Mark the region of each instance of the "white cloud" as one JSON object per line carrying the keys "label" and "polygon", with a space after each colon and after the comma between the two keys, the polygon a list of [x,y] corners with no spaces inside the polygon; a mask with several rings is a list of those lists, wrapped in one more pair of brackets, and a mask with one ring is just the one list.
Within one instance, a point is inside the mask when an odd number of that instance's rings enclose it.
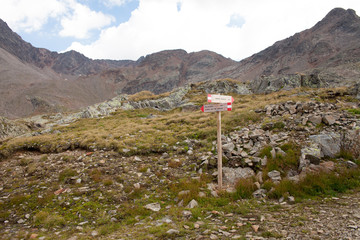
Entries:
{"label": "white cloud", "polygon": [[134,1],[132,0],[103,0],[102,2],[107,6],[111,7],[114,6],[121,6],[131,1]]}
{"label": "white cloud", "polygon": [[90,30],[99,30],[115,21],[114,16],[106,15],[100,12],[93,11],[88,7],[84,5],[80,4],[73,0],[69,0],[69,6],[71,6],[71,13],[69,13],[61,19],[61,25],[63,29],[59,32],[60,36],[65,37],[74,37],[78,39],[85,39],[90,37]]}
{"label": "white cloud", "polygon": [[60,16],[66,12],[66,8],[64,4],[57,0],[47,0],[45,5],[43,0],[31,0],[33,1],[25,0],[2,0],[0,10],[0,17],[9,24],[10,27],[15,31],[22,31],[31,32],[36,31],[42,28],[49,18],[56,18]]}
{"label": "white cloud", "polygon": [[311,27],[319,21],[334,7],[353,8],[360,11],[360,0],[323,0],[319,1],[307,0],[300,1],[276,0],[272,1],[264,0],[249,1],[231,0],[209,0],[205,1],[199,0],[140,0],[139,7],[133,11],[131,17],[128,22],[103,30],[98,40],[90,44],[73,43],[67,50],[73,49],[79,51],[92,58],[131,59],[135,60],[141,56],[162,50],[182,48],[189,52],[198,51],[205,49],[213,51],[236,60],[240,60],[266,48],[276,41],[286,38],[296,33]]}
{"label": "white cloud", "polygon": [[0,10],[0,17],[10,25],[11,29],[18,32],[21,31],[29,32],[40,31],[49,20],[50,19],[54,19],[59,22],[62,29],[59,33],[61,37],[74,37],[80,39],[89,38],[91,30],[98,30],[110,24],[116,20],[113,16],[103,14],[102,12],[97,12],[92,10],[86,5],[78,3],[77,0],[31,0],[2,0]]}

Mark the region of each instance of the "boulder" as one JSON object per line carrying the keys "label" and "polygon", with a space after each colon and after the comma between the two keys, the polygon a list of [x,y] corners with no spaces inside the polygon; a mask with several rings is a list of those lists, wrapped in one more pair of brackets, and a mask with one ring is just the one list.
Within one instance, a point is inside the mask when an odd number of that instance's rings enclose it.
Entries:
{"label": "boulder", "polygon": [[301,155],[299,161],[299,170],[301,170],[305,167],[309,165],[311,163],[315,164],[319,164],[320,162],[320,160],[323,156],[321,149],[319,145],[315,143],[313,143],[308,146],[302,149],[301,150]]}
{"label": "boulder", "polygon": [[267,174],[270,179],[274,182],[278,182],[282,180],[281,179],[280,172],[276,170],[272,170],[274,171],[268,172],[268,174]]}
{"label": "boulder", "polygon": [[247,167],[243,168],[239,167],[240,168],[235,168],[223,167],[223,181],[232,184],[236,184],[236,183],[239,179],[243,179],[248,178],[255,176],[255,173],[251,168]]}
{"label": "boulder", "polygon": [[318,144],[320,148],[323,155],[329,157],[335,157],[340,151],[341,139],[340,134],[332,132],[328,133],[326,133],[318,135],[313,135],[309,137],[310,140]]}

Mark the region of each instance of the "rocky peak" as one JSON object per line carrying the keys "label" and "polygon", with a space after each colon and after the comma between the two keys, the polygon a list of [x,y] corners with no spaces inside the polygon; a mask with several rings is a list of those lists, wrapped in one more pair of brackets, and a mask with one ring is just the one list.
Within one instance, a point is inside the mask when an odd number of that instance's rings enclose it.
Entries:
{"label": "rocky peak", "polygon": [[340,31],[345,32],[354,32],[358,30],[360,26],[360,17],[356,15],[355,11],[351,9],[336,8],[332,10],[331,10],[328,14],[311,29],[314,31],[319,31],[320,29],[324,29],[329,31],[332,32]]}

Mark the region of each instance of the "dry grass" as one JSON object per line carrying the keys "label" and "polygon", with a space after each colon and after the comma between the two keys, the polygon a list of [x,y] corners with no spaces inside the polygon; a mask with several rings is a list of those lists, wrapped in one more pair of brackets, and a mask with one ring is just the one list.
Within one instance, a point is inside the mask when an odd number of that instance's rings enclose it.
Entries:
{"label": "dry grass", "polygon": [[157,99],[166,97],[170,95],[172,93],[168,92],[162,94],[156,95],[153,93],[149,91],[142,91],[137,93],[136,93],[130,96],[128,100],[131,101],[138,102],[136,101],[151,100],[155,100]]}
{"label": "dry grass", "polygon": [[[159,153],[167,151],[171,151],[172,147],[178,142],[182,142],[188,138],[200,140],[199,147],[208,152],[212,147],[211,142],[216,139],[216,120],[215,113],[202,113],[199,106],[199,111],[191,112],[181,112],[180,108],[167,112],[160,112],[152,109],[130,110],[121,110],[108,117],[96,119],[81,119],[67,126],[60,126],[53,129],[55,133],[25,138],[18,138],[12,139],[0,145],[0,158],[9,156],[12,152],[23,149],[28,150],[36,150],[44,153],[55,152],[61,152],[66,150],[79,148],[91,150],[100,149],[117,151],[124,154],[123,149],[131,150],[127,154],[144,154]],[[232,94],[235,100],[232,112],[223,112],[222,119],[223,133],[227,133],[240,126],[243,126],[260,121],[264,117],[252,110],[262,108],[268,104],[273,104],[290,100],[295,101],[306,101],[315,94],[325,94],[328,89],[306,90],[308,89],[295,89],[290,91],[277,92],[265,95],[240,95]],[[206,93],[201,92],[193,93],[188,95],[189,101],[201,104],[206,104],[207,98]],[[150,114],[158,116],[150,119],[143,118]],[[150,94],[142,92],[138,95],[144,96]]]}

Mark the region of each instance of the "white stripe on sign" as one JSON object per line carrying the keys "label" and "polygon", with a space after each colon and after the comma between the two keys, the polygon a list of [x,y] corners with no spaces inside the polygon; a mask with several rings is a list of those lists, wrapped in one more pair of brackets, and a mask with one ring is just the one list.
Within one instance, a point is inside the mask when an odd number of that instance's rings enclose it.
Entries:
{"label": "white stripe on sign", "polygon": [[218,95],[208,94],[208,102],[219,103],[230,103],[234,102],[234,98],[232,96]]}

